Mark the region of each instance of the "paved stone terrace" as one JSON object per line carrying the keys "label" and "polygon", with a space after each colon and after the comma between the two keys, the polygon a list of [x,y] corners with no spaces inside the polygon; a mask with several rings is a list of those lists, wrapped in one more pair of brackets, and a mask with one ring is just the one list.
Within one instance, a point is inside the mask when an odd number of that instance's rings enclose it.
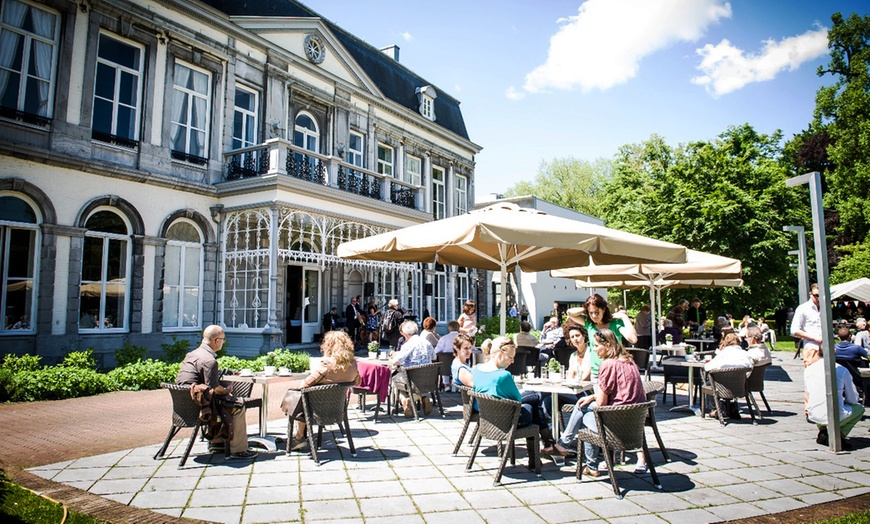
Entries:
{"label": "paved stone terrace", "polygon": [[[316,467],[307,453],[261,453],[255,461],[225,461],[222,456],[206,455],[204,443],[197,442],[184,469],[177,468],[190,430],[182,430],[165,460],[151,460],[168,427],[169,398],[164,391],[130,394],[131,404],[144,403],[151,416],[158,407],[165,422],[159,430],[143,431],[139,440],[124,448],[82,453],[68,460],[35,461],[44,458],[39,449],[57,447],[52,439],[24,439],[24,445],[10,444],[12,422],[21,419],[29,404],[0,407],[0,450],[5,458],[18,456],[17,464],[34,466],[28,471],[44,479],[152,512],[155,523],[176,516],[217,522],[717,522],[781,512],[870,493],[870,441],[864,421],[853,431],[855,451],[834,455],[814,443],[815,425],[806,424],[802,412],[802,365],[790,353],[775,353],[773,366],[767,372],[766,394],[774,413],[754,427],[748,417],[721,427],[716,420],[669,412],[670,395],[666,406],[657,406],[657,421],[672,462],[663,463],[649,432],[663,491],[653,488],[649,476],[634,476],[633,457],[617,471],[625,499],[615,500],[609,480],[584,478],[582,483],[575,482],[573,464],[559,468],[545,458],[541,479],[526,469],[524,445],[518,445],[517,467],[507,467],[500,487],[492,486],[497,465],[494,446],[483,448],[471,472],[464,469],[471,447],[464,446],[458,457],[450,454],[462,423],[458,394],[444,394],[449,414],[443,420],[435,413],[421,423],[399,417],[374,423],[371,413],[351,410],[351,430],[359,455],[351,458],[344,438],[332,432],[325,432],[322,455],[327,461]],[[84,398],[69,402],[65,413],[76,420],[75,426],[88,432],[88,416],[74,407]],[[122,430],[94,434],[90,440],[95,451],[103,440],[116,447],[123,442],[112,436]],[[126,427],[125,413],[135,413],[135,405],[116,405],[113,415]],[[286,422],[276,414],[269,426],[270,433],[282,435],[286,429]],[[35,428],[40,424],[39,411],[54,412],[55,408],[41,409],[30,415]]]}

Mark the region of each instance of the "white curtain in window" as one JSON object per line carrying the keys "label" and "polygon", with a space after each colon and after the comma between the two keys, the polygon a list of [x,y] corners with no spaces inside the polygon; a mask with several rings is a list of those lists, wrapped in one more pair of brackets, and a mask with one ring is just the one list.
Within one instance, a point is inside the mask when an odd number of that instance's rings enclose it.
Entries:
{"label": "white curtain in window", "polygon": [[[35,61],[35,68],[37,77],[43,81],[38,82],[39,94],[39,109],[37,114],[44,116],[48,116],[48,103],[53,46],[40,42],[34,41]],[[55,18],[53,14],[37,9],[31,9],[31,14],[34,24],[35,32],[42,36],[48,36],[53,33],[52,29]]]}
{"label": "white curtain in window", "polygon": [[[173,122],[178,122],[171,128],[171,141],[173,149],[177,151],[187,151],[184,147],[178,148],[178,140],[183,126],[179,124],[185,122],[184,114],[185,106],[184,102],[188,94],[178,89],[173,89],[173,96],[172,113],[171,117]],[[175,65],[175,86],[187,86],[190,75],[192,71],[188,68],[180,65]]]}
{"label": "white curtain in window", "polygon": [[[10,31],[3,31],[0,35],[0,67],[5,68],[0,70],[0,96],[5,92],[9,78],[9,71],[4,69],[10,67],[19,46],[21,35]],[[14,0],[11,0],[5,3],[3,20],[5,24],[16,27],[21,27],[27,10],[28,6]]]}
{"label": "white curtain in window", "polygon": [[206,129],[207,109],[208,77],[204,74],[195,71],[193,75],[194,89],[198,94],[204,95],[201,97],[193,97],[192,104],[191,127],[197,131],[191,133],[191,145],[190,152],[198,156],[205,157],[205,135],[200,131]]}

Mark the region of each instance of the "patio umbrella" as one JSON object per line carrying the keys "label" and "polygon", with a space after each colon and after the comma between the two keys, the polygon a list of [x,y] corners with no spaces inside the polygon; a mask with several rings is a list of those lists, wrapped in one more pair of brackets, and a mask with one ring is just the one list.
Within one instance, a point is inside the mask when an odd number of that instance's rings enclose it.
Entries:
{"label": "patio umbrella", "polygon": [[574,278],[583,287],[611,287],[627,289],[649,288],[650,298],[653,348],[656,346],[656,294],[665,288],[688,287],[733,287],[742,285],[741,275],[742,267],[740,260],[689,249],[687,253],[687,260],[683,263],[662,264],[658,263],[595,265],[550,271],[553,277]]}
{"label": "patio umbrella", "polygon": [[[461,215],[347,242],[338,246],[337,253],[339,257],[356,259],[406,262],[432,262],[501,271],[502,282],[506,282],[506,272],[518,266],[523,270],[533,272],[582,265],[594,262],[600,264],[658,262],[685,263],[687,251],[684,247],[613,229],[559,217],[507,203],[501,203]],[[501,334],[505,331],[506,286],[501,286]]]}
{"label": "patio umbrella", "polygon": [[870,302],[870,279],[866,278],[860,278],[855,280],[835,285],[830,287],[830,300],[833,300],[845,297],[864,302]]}

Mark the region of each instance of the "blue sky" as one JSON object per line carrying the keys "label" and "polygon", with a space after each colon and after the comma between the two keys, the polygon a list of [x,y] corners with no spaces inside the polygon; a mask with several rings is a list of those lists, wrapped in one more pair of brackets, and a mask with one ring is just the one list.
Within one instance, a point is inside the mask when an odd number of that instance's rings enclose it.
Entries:
{"label": "blue sky", "polygon": [[503,192],[518,181],[534,179],[541,162],[568,157],[589,160],[612,157],[621,145],[644,141],[653,134],[662,135],[670,145],[714,138],[731,125],[751,124],[760,133],[782,130],[786,140],[805,129],[812,118],[817,88],[832,82],[831,76],[817,77],[816,69],[829,61],[826,34],[833,12],[870,14],[868,0],[546,0],[446,0],[424,3],[390,0],[357,0],[351,4],[329,0],[303,0],[309,7],[376,47],[400,46],[400,62],[443,91],[459,100],[471,140],[484,148],[476,159],[475,194]]}

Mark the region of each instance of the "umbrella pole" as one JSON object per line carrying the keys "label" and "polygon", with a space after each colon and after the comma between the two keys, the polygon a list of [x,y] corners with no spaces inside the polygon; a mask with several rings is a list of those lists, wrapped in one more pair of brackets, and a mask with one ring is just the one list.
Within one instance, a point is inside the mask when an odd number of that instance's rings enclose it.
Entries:
{"label": "umbrella pole", "polygon": [[649,367],[657,366],[656,361],[657,331],[655,289],[655,288],[650,281],[650,288],[649,286],[650,294],[651,331],[652,349],[652,366]]}
{"label": "umbrella pole", "polygon": [[505,335],[506,329],[506,309],[505,304],[506,300],[507,272],[506,265],[503,261],[501,264],[501,280],[500,293],[501,297],[500,310],[500,335]]}

